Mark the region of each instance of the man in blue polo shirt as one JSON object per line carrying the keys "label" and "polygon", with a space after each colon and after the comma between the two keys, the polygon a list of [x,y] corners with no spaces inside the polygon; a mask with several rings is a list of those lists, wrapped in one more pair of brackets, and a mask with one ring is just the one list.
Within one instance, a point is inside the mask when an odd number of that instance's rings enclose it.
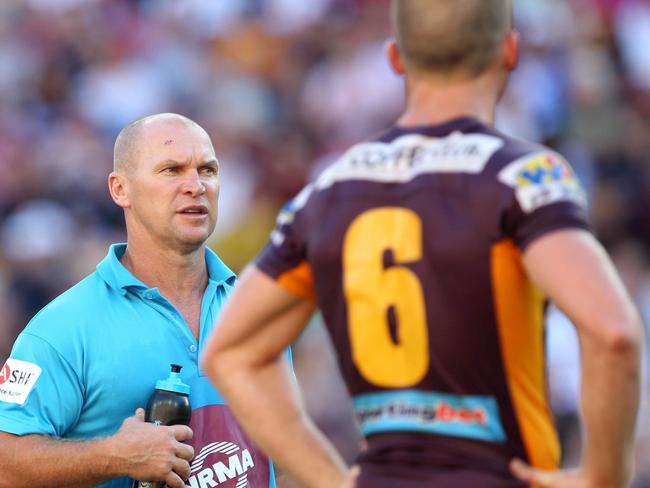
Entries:
{"label": "man in blue polo shirt", "polygon": [[[113,201],[124,209],[128,244],[114,244],[95,272],[53,301],[35,316],[16,341],[11,355],[0,372],[0,486],[91,486],[130,487],[134,479],[164,481],[171,487],[256,487],[275,487],[272,468],[267,458],[253,446],[198,366],[198,356],[215,318],[235,283],[235,276],[205,244],[216,224],[220,169],[208,134],[193,121],[175,114],[158,114],[134,122],[121,131],[115,143],[114,170],[108,180]],[[191,387],[192,425],[163,427],[144,423],[142,410],[157,380],[167,377],[171,362],[182,365],[181,379]]]}

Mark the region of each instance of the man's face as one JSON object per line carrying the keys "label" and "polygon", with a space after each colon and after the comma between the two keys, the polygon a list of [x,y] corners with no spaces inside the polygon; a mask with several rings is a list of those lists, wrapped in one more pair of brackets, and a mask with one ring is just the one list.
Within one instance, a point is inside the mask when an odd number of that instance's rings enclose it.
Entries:
{"label": "man's face", "polygon": [[128,231],[132,237],[142,237],[151,239],[165,247],[185,252],[190,252],[200,247],[213,232],[217,218],[217,204],[219,189],[219,167],[209,136],[197,126],[179,121],[158,121],[144,127],[133,166],[128,172],[126,189],[129,203],[127,214]]}

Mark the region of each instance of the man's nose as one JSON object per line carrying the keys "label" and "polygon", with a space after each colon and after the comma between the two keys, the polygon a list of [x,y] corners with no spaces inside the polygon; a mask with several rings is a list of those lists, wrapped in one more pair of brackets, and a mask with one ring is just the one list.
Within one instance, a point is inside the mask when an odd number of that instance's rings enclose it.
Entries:
{"label": "man's nose", "polygon": [[189,194],[195,195],[199,195],[205,193],[206,188],[198,172],[199,171],[190,171],[185,179],[183,183],[183,192]]}

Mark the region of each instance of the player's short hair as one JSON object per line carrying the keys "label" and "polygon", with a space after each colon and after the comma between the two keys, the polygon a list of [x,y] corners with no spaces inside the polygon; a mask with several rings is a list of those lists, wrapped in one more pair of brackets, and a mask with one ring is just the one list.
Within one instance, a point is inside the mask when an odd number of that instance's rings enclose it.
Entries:
{"label": "player's short hair", "polygon": [[472,76],[476,76],[484,72],[495,59],[502,39],[512,27],[512,0],[393,0],[393,27],[398,45],[407,69],[425,72],[449,73],[464,72]]}

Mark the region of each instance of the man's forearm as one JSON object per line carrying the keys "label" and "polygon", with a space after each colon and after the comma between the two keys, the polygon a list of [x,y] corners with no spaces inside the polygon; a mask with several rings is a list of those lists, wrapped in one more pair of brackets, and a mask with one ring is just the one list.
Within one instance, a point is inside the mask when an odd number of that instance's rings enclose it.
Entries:
{"label": "man's forearm", "polygon": [[581,398],[585,438],[584,447],[584,467],[597,478],[594,481],[620,486],[627,482],[632,470],[634,435],[639,401],[641,341],[624,340],[622,344],[605,346],[591,337],[581,337],[582,361],[582,385]]}
{"label": "man's forearm", "polygon": [[2,456],[1,465],[0,487],[27,487],[31,488],[44,487],[90,487],[122,475],[119,461],[113,456],[109,438],[84,441],[59,440],[40,435],[31,435],[19,437],[3,433],[0,441],[5,445],[1,448]]}
{"label": "man's forearm", "polygon": [[302,407],[297,389],[286,362],[281,358],[274,362],[263,366],[254,366],[230,363],[222,356],[217,360],[221,373],[217,377],[217,386],[229,400],[229,405],[245,430],[249,432],[257,444],[287,473],[303,486],[310,488],[325,487],[329,488],[341,486],[347,471],[344,462],[331,444],[307,417]]}

